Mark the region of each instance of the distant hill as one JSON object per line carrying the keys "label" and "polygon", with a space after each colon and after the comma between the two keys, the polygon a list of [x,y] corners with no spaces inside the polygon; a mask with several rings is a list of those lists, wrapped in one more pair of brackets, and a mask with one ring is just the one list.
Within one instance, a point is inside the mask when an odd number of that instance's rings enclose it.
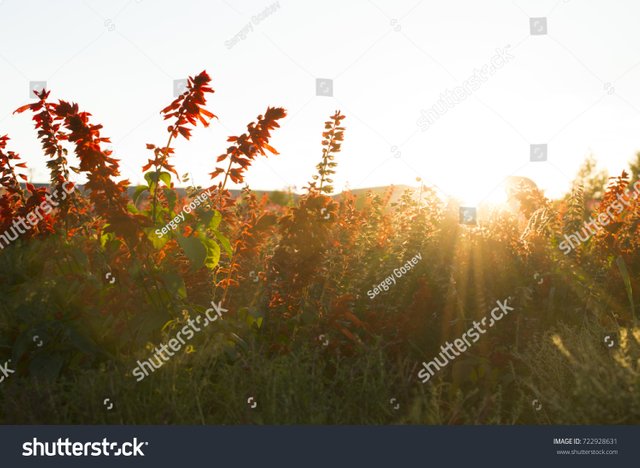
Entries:
{"label": "distant hill", "polygon": [[[259,197],[265,194],[275,203],[282,201],[285,203],[288,198],[288,193],[282,190],[254,190],[253,192]],[[362,198],[370,191],[377,195],[383,196],[390,186],[375,187],[356,189],[351,190],[351,193],[358,199]],[[402,194],[406,190],[415,188],[403,185],[394,186],[394,192],[390,202],[396,201]],[[135,192],[137,186],[133,185],[127,188],[127,194],[131,199]],[[234,189],[229,191],[233,199],[241,195],[241,190]],[[174,188],[180,196],[186,196],[186,189],[181,187]],[[31,183],[37,188],[45,187],[49,188],[50,184],[46,183]],[[332,198],[338,198],[342,193],[335,193]],[[296,199],[301,195],[293,193],[293,198]],[[26,189],[26,184],[22,183],[21,186]],[[77,187],[82,190],[83,186]]]}

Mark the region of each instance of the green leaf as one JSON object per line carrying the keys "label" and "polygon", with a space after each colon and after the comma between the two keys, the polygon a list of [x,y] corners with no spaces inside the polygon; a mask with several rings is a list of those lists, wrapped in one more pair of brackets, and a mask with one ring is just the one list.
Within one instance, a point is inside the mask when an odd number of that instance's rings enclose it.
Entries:
{"label": "green leaf", "polygon": [[245,320],[246,322],[250,327],[254,325],[258,329],[260,329],[263,321],[263,317],[261,316],[256,316],[253,314],[248,314]]}
{"label": "green leaf", "polygon": [[165,333],[175,324],[178,323],[176,319],[170,319],[163,325],[161,330],[164,334]]}
{"label": "green leaf", "polygon": [[158,179],[157,174],[155,171],[151,171],[144,174],[144,177],[148,184],[148,189],[151,195],[152,194],[153,194],[158,184],[157,181]]}
{"label": "green leaf", "polygon": [[214,234],[229,257],[231,257],[233,253],[232,248],[230,242],[223,234],[218,231],[214,231]]}
{"label": "green leaf", "polygon": [[206,267],[212,270],[218,265],[220,257],[220,247],[216,241],[212,239],[207,238],[203,236],[201,240],[206,249],[206,257],[204,263]]}
{"label": "green leaf", "polygon": [[177,199],[177,195],[175,191],[172,189],[167,187],[163,187],[163,192],[167,200],[169,207],[170,211],[174,210]]}
{"label": "green leaf", "polygon": [[[170,232],[160,237],[156,233],[156,228],[145,228],[144,231],[155,249],[158,250],[162,248],[167,243],[170,238]],[[157,228],[157,229],[161,234],[161,228]]]}
{"label": "green leaf", "polygon": [[149,190],[148,186],[141,185],[137,187],[136,188],[136,189],[133,196],[133,201],[136,206],[137,206],[140,197],[143,192]]}
{"label": "green leaf", "polygon": [[194,268],[199,268],[205,265],[205,261],[208,260],[209,255],[207,249],[203,243],[202,240],[196,237],[187,237],[177,236],[178,243],[191,262]]}
{"label": "green leaf", "polygon": [[172,186],[171,185],[171,174],[167,172],[160,172],[159,175],[159,180],[163,182],[168,187]]}
{"label": "green leaf", "polygon": [[186,288],[183,278],[179,274],[175,272],[167,272],[159,275],[159,276],[163,283],[169,291],[171,293],[181,299],[185,299],[187,295]]}
{"label": "green leaf", "polygon": [[202,220],[205,226],[210,229],[215,230],[217,229],[222,219],[221,213],[216,210],[211,210],[205,212],[202,216]]}
{"label": "green leaf", "polygon": [[106,232],[103,230],[101,235],[100,238],[100,244],[102,248],[105,248],[106,244],[114,238],[114,234],[110,232]]}
{"label": "green leaf", "polygon": [[632,316],[635,320],[636,316],[635,311],[635,307],[633,299],[633,294],[630,275],[625,262],[621,256],[616,259],[616,263],[621,274],[624,283],[628,298],[631,308]]}

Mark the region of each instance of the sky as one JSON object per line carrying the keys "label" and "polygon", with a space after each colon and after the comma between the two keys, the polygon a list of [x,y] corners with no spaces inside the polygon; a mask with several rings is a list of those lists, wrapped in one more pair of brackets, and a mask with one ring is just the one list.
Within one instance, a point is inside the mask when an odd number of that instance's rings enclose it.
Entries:
{"label": "sky", "polygon": [[[416,185],[416,178],[472,203],[492,198],[507,176],[531,177],[552,198],[565,192],[583,160],[591,153],[611,175],[619,175],[640,147],[640,88],[632,84],[640,79],[640,3],[636,1],[521,0],[517,1],[323,1],[63,0],[0,0],[0,134],[10,134],[10,149],[19,152],[31,168],[30,178],[38,183],[49,180],[44,158],[28,115],[12,115],[12,110],[30,101],[29,89],[31,81],[45,81],[54,98],[76,102],[102,124],[125,177],[135,184],[143,182],[141,167],[150,155],[145,143],[164,144],[168,135],[159,111],[174,99],[173,82],[207,69],[216,93],[209,98],[208,108],[219,117],[209,128],[198,128],[190,141],[178,140],[174,164],[198,185],[207,186],[217,156],[226,150],[226,137],[243,133],[247,125],[269,106],[284,106],[289,113],[271,141],[281,154],[256,160],[245,181],[254,189],[272,190],[293,187],[299,192],[310,179],[320,158],[323,123],[338,108],[346,115],[345,143],[337,159],[336,190],[398,184]],[[318,94],[317,79],[331,80],[332,96],[322,86]]]}

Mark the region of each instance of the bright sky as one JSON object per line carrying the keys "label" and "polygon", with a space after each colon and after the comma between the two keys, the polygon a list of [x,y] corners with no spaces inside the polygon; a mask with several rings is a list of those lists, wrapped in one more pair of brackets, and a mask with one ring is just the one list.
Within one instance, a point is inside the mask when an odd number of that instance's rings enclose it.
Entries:
{"label": "bright sky", "polygon": [[[301,188],[309,180],[321,155],[320,144],[324,121],[338,108],[345,114],[346,138],[335,179],[337,190],[396,184],[415,185],[416,176],[448,193],[476,201],[485,197],[510,174],[530,177],[552,196],[564,192],[583,159],[591,152],[613,174],[619,174],[640,147],[640,80],[640,3],[636,1],[521,0],[487,1],[306,1],[78,0],[44,1],[0,0],[0,133],[12,136],[11,148],[19,152],[33,168],[33,181],[48,181],[48,173],[28,116],[10,116],[12,110],[29,101],[29,81],[46,81],[53,97],[75,101],[103,124],[126,176],[133,184],[142,181],[140,169],[149,155],[144,143],[165,144],[167,131],[158,111],[173,100],[173,81],[206,69],[213,78],[214,93],[208,107],[221,119],[178,144],[175,161],[180,173],[190,172],[197,184],[206,185],[217,155],[224,151],[226,136],[238,134],[269,105],[286,107],[290,113],[272,140],[281,155],[259,160],[249,172],[248,183],[255,189]],[[491,64],[497,50],[508,50],[507,58],[457,103],[451,101],[424,132],[417,126],[423,109],[427,112],[439,99]],[[548,144],[548,161],[529,162],[531,144]],[[333,78],[333,96],[316,96],[316,78]],[[546,18],[547,34],[531,35],[530,18]],[[227,47],[250,22],[245,39]],[[542,20],[534,20],[534,32],[545,32]]]}

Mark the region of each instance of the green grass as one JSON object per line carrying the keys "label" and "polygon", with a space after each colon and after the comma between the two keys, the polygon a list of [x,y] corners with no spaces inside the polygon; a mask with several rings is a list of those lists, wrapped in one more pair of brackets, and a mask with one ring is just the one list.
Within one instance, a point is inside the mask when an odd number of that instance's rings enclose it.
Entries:
{"label": "green grass", "polygon": [[[490,373],[473,382],[455,383],[445,371],[424,386],[415,378],[419,363],[408,359],[391,362],[383,349],[370,349],[354,356],[330,356],[321,348],[302,348],[288,354],[270,356],[257,350],[245,351],[234,359],[203,348],[188,354],[180,354],[139,383],[128,374],[131,366],[111,366],[65,374],[53,381],[13,375],[1,384],[0,416],[3,423],[14,424],[637,424],[640,420],[640,345],[629,331],[619,350],[610,351],[599,345],[604,329],[591,322],[578,329],[563,326],[532,341],[529,347],[517,356],[524,365],[516,371],[512,366],[510,384],[497,383],[489,378]],[[113,409],[107,411],[104,402],[107,397],[114,403]],[[537,412],[531,405],[535,398],[543,405]],[[247,401],[251,396],[258,405],[252,409]],[[557,336],[570,357],[559,349]]]}

